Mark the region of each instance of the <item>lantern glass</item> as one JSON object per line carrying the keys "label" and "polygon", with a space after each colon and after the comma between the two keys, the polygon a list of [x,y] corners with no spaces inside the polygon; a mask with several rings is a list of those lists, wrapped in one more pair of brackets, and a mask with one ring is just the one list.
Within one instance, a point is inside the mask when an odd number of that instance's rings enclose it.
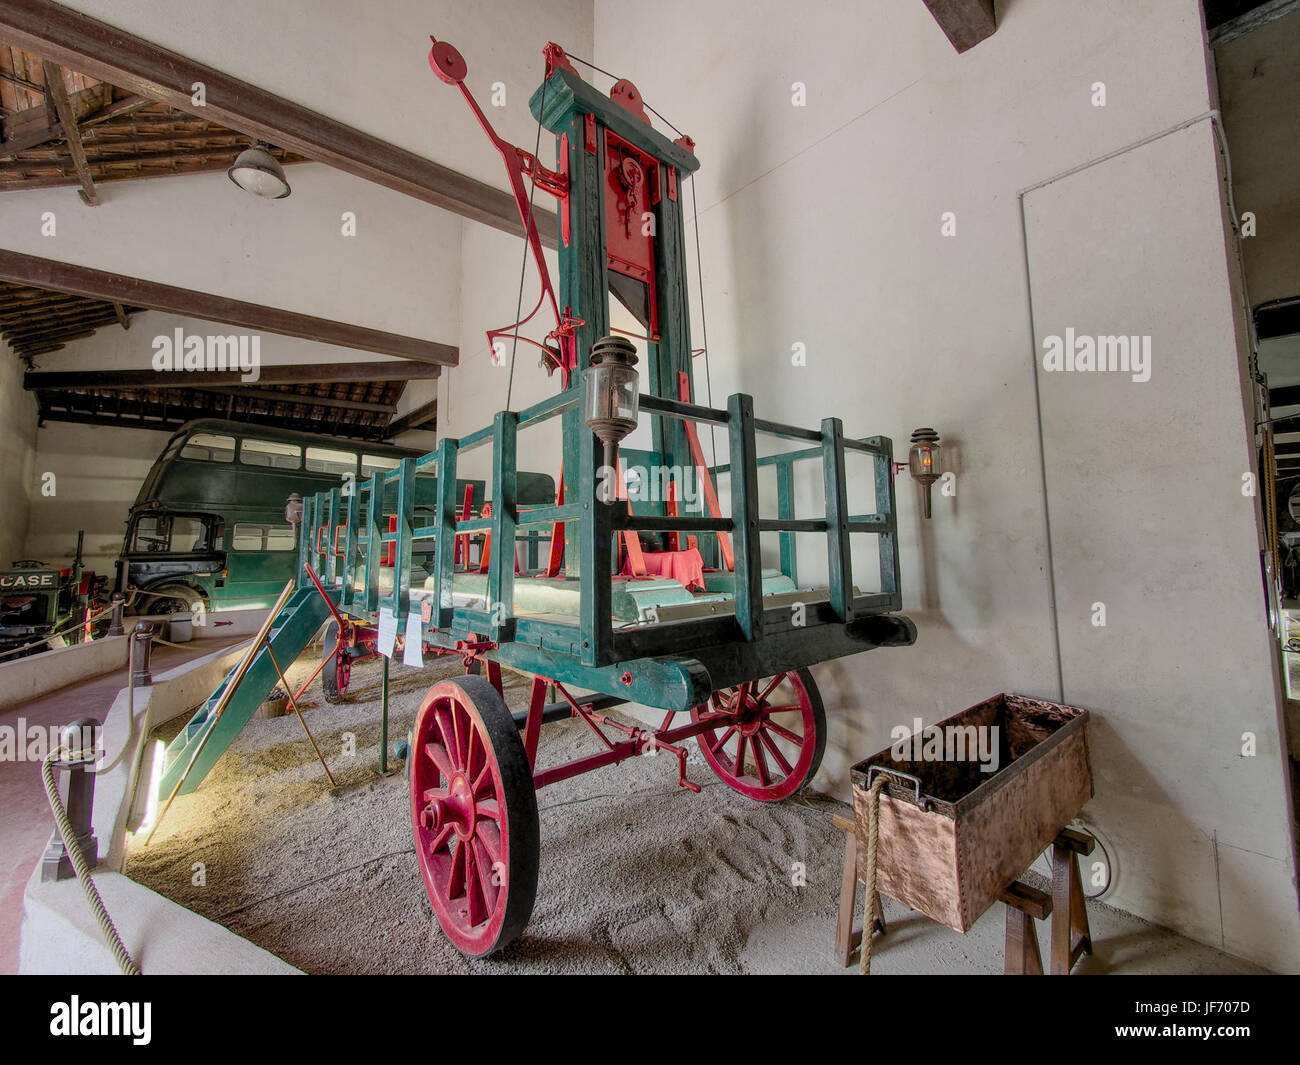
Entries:
{"label": "lantern glass", "polygon": [[638,375],[635,367],[613,363],[590,367],[587,373],[587,402],[586,421],[591,426],[611,424],[623,429],[625,434],[636,427],[639,407]]}
{"label": "lantern glass", "polygon": [[909,457],[909,472],[916,479],[927,478],[934,479],[941,475],[941,452],[939,444],[922,443],[911,446]]}

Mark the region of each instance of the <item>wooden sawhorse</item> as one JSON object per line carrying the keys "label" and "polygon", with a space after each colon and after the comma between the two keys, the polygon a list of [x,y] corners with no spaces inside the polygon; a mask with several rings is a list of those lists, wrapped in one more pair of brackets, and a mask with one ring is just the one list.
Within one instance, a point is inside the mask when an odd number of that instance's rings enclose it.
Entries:
{"label": "wooden sawhorse", "polygon": [[[1065,827],[1052,843],[1052,888],[1051,895],[1016,880],[999,897],[1006,907],[1004,974],[1044,974],[1034,921],[1050,918],[1050,970],[1053,975],[1068,974],[1082,955],[1092,953],[1091,937],[1078,862],[1079,855],[1089,855],[1096,844],[1093,836]],[[854,928],[858,874],[858,851],[854,819],[835,812],[832,824],[846,834],[845,854],[835,941],[835,958],[843,968],[848,966],[863,934]],[[878,896],[872,920],[873,932],[883,934],[887,928]]]}

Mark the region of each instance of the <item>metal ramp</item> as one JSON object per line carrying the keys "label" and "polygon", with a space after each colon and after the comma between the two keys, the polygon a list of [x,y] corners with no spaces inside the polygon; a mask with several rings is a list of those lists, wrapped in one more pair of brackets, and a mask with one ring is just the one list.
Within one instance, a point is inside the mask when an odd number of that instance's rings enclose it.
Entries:
{"label": "metal ramp", "polygon": [[[214,720],[211,715],[235,673],[233,668],[166,749],[160,795],[170,795],[182,779],[181,795],[194,791],[280,680],[267,646],[285,670],[301,653],[330,615],[330,608],[325,599],[314,587],[309,586],[295,591],[273,622],[267,642],[256,655],[223,712]],[[192,767],[186,771],[197,750],[198,754]]]}

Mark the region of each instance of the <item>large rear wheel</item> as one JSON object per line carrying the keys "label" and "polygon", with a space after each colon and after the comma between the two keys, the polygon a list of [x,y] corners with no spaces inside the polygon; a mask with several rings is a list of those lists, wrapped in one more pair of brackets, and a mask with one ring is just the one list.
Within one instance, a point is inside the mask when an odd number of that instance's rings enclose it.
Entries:
{"label": "large rear wheel", "polygon": [[703,756],[721,780],[738,792],[759,801],[772,802],[788,798],[813,779],[821,763],[826,743],[826,719],[821,697],[810,672],[804,668],[713,692],[709,703],[692,709],[692,719],[698,721],[704,713],[720,713],[726,715],[716,728],[700,733],[697,740]]}
{"label": "large rear wheel", "polygon": [[417,858],[431,906],[445,934],[462,953],[478,958],[502,949],[521,934],[531,914],[536,895],[540,844],[536,798],[531,769],[512,715],[493,686],[482,677],[466,676],[440,682],[429,691],[417,714],[411,753],[410,791],[412,822]]}

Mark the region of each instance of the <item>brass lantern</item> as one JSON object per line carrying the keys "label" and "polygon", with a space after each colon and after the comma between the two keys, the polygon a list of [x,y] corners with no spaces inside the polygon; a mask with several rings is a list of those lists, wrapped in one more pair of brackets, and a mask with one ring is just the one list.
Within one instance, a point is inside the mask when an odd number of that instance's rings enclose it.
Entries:
{"label": "brass lantern", "polygon": [[941,450],[939,442],[939,435],[933,428],[918,428],[912,432],[908,466],[910,474],[924,489],[923,515],[928,520],[931,516],[931,486],[942,475]]}
{"label": "brass lantern", "polygon": [[589,367],[585,376],[585,406],[587,427],[601,440],[604,449],[603,464],[611,469],[616,468],[619,442],[635,429],[638,419],[639,377],[636,369],[637,359],[635,346],[626,338],[606,335],[593,345]]}

